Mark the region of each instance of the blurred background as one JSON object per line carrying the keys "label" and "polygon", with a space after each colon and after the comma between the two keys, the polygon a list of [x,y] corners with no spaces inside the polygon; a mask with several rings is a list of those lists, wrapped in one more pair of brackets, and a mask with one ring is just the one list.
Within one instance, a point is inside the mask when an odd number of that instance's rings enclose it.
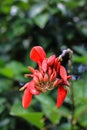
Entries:
{"label": "blurred background", "polygon": [[[0,0],[0,130],[87,130],[87,1],[85,0]],[[37,69],[37,65],[29,59],[29,54],[32,47],[37,45],[42,46],[45,50],[48,57],[52,54],[56,54],[58,56],[64,49],[68,48],[72,49],[74,53],[72,58],[73,64],[72,63],[73,68],[72,73],[72,83],[70,91],[67,96],[61,108],[57,110],[56,106],[57,88],[52,91],[42,94],[38,96],[34,96],[30,107],[26,110],[22,109],[21,99],[24,92],[19,92],[20,87],[22,87],[29,79],[24,78],[24,74],[29,72],[26,66],[32,66]],[[62,63],[68,70],[67,66],[68,56],[65,56]]]}

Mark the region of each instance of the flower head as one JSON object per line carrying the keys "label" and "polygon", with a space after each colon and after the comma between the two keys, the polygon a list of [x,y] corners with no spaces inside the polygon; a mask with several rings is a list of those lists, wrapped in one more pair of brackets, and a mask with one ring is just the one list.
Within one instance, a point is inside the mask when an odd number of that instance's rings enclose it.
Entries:
{"label": "flower head", "polygon": [[34,46],[36,47],[33,47],[30,53],[30,56],[31,60],[32,60],[38,64],[39,68],[38,70],[35,69],[29,66],[30,67],[28,67],[32,74],[25,74],[26,77],[31,77],[32,79],[32,80],[24,85],[20,90],[26,89],[24,90],[24,94],[22,100],[22,104],[24,108],[27,108],[29,106],[32,99],[32,95],[38,95],[42,92],[46,92],[47,90],[51,90],[55,88],[57,85],[58,89],[57,103],[57,107],[60,107],[62,104],[65,98],[67,93],[67,89],[63,87],[65,86],[69,86],[68,78],[69,80],[71,77],[72,76],[67,76],[67,74],[66,70],[61,64],[61,62],[59,58],[54,55],[52,55],[48,58],[46,58],[46,54],[42,47],[38,46]]}

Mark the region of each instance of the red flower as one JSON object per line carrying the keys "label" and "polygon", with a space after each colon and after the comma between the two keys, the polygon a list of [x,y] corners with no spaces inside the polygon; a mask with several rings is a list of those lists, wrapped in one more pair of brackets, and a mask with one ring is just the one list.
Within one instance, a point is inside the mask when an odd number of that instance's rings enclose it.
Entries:
{"label": "red flower", "polygon": [[35,69],[29,66],[28,68],[29,68],[32,73],[33,74],[28,74],[24,75],[27,77],[31,77],[32,79],[32,80],[24,85],[20,90],[21,90],[25,89],[24,94],[22,100],[22,104],[24,108],[27,108],[29,106],[32,99],[32,95],[38,95],[42,92],[46,92],[47,90],[51,90],[55,88],[57,86],[58,86],[58,90],[57,103],[57,107],[60,107],[62,104],[65,98],[67,93],[67,89],[64,88],[64,85],[69,86],[69,84],[68,79],[72,77],[71,76],[67,76],[67,74],[66,70],[61,64],[60,60],[54,55],[53,55],[48,58],[46,58],[46,54],[42,47],[38,46],[34,46],[36,47],[33,47],[30,53],[30,56],[31,60],[35,61],[38,65],[39,66],[39,70],[35,70]]}
{"label": "red flower", "polygon": [[35,89],[35,86],[33,81],[26,83],[23,88],[24,90],[25,88],[24,94],[22,98],[22,104],[24,108],[27,108],[29,106],[32,99],[32,95],[37,95],[41,93],[39,91]]}

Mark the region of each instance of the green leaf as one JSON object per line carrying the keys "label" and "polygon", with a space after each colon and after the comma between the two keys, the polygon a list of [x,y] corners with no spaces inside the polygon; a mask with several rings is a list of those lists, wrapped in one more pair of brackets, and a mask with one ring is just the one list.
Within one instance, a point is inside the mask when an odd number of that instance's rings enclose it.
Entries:
{"label": "green leaf", "polygon": [[21,65],[21,63],[16,61],[13,61],[9,63],[8,62],[7,67],[13,71],[14,75],[17,75],[28,70],[26,66],[25,68],[22,63]]}
{"label": "green leaf", "polygon": [[45,3],[41,4],[43,3],[39,4],[37,4],[32,7],[29,12],[30,17],[32,17],[32,18],[39,14],[43,11],[45,7]]}
{"label": "green leaf", "polygon": [[[76,107],[78,104],[87,103],[87,83],[86,79],[87,81],[87,76],[85,75],[84,74],[84,78],[77,81],[73,82],[74,96],[74,100]],[[78,92],[78,90],[79,90],[79,91]]]}
{"label": "green leaf", "polygon": [[10,6],[4,5],[1,9],[3,13],[9,14],[10,12]]}
{"label": "green leaf", "polygon": [[19,25],[17,26],[13,29],[13,35],[15,36],[19,36],[25,33],[25,26]]}
{"label": "green leaf", "polygon": [[60,3],[59,4],[58,2],[57,7],[62,13],[62,14],[66,15],[67,11],[66,13],[66,8],[64,4]]}
{"label": "green leaf", "polygon": [[86,64],[87,62],[87,56],[86,55],[84,56],[78,56],[74,55],[73,58],[73,62],[78,62],[79,63]]}
{"label": "green leaf", "polygon": [[[72,127],[70,123],[69,122],[67,123],[61,123],[61,125],[59,125],[58,129],[61,130],[71,130],[71,126]],[[73,130],[79,130],[79,128],[75,125],[73,125]]]}
{"label": "green leaf", "polygon": [[46,24],[47,23],[49,18],[49,14],[48,13],[44,13],[44,14],[37,15],[34,19],[34,20],[36,24],[37,25],[41,28],[44,28]]}
{"label": "green leaf", "polygon": [[22,108],[22,106],[20,102],[16,102],[12,107],[10,113],[12,116],[16,116],[20,117],[24,119],[28,122],[34,125],[39,128],[42,128],[44,124],[42,120],[43,114],[43,112],[34,112],[31,108],[27,109],[26,110]]}
{"label": "green leaf", "polygon": [[71,113],[69,109],[63,106],[62,105],[60,109],[58,109],[58,111],[60,114],[61,115],[64,117],[69,119],[71,117]]}
{"label": "green leaf", "polygon": [[2,113],[5,108],[4,102],[5,104],[6,100],[6,99],[1,97],[0,100],[0,115]]}
{"label": "green leaf", "polygon": [[30,123],[34,125],[39,128],[43,128],[44,123],[43,122],[42,120],[43,114],[42,112],[32,112],[25,114],[21,114],[21,113],[17,115],[23,118],[29,122]]}
{"label": "green leaf", "polygon": [[83,34],[87,37],[87,27],[85,25],[81,30]]}
{"label": "green leaf", "polygon": [[78,121],[80,125],[87,128],[87,110],[86,108],[86,112],[82,114],[82,115],[79,119]]}
{"label": "green leaf", "polygon": [[73,90],[74,98],[74,103],[75,107],[74,116],[74,122],[79,122],[79,124],[83,126],[87,126],[87,115],[86,117],[87,113],[87,75],[85,75],[82,77],[84,78],[77,81],[73,82],[73,88],[74,92]]}
{"label": "green leaf", "polygon": [[5,107],[3,105],[1,106],[0,107],[0,114],[4,111]]}
{"label": "green leaf", "polygon": [[9,62],[4,68],[0,68],[0,74],[1,74],[7,77],[12,78],[16,77],[16,78],[22,75],[20,74],[26,71],[28,71],[27,67],[24,67],[21,63],[16,61],[11,61],[13,62]]}
{"label": "green leaf", "polygon": [[0,58],[0,68],[4,67],[5,65],[4,60],[3,62],[2,58]]}
{"label": "green leaf", "polygon": [[78,105],[75,110],[74,117],[76,119],[82,118],[80,117],[85,113],[87,113],[87,104],[80,104],[82,105]]}
{"label": "green leaf", "polygon": [[6,92],[10,90],[12,85],[12,81],[7,79],[0,79],[0,93]]}
{"label": "green leaf", "polygon": [[35,96],[36,99],[41,102],[43,111],[44,113],[52,122],[53,123],[55,124],[56,123],[60,121],[58,120],[62,117],[61,116],[58,112],[58,110],[55,106],[55,104],[53,100],[51,99],[53,98],[51,98],[45,94],[40,94],[39,96]]}
{"label": "green leaf", "polygon": [[57,128],[60,130],[71,130],[71,126],[70,123],[63,123]]}
{"label": "green leaf", "polygon": [[0,74],[3,74],[1,75],[5,76],[9,78],[13,78],[14,76],[14,74],[10,68],[6,67],[4,68],[0,68]]}
{"label": "green leaf", "polygon": [[77,52],[84,56],[86,56],[87,54],[87,52],[84,47],[80,46],[73,46],[73,49]]}

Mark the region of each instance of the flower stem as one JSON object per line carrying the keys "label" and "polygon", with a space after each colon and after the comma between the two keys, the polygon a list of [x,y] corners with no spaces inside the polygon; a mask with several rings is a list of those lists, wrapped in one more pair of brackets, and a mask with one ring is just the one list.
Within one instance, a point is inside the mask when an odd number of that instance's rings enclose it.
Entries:
{"label": "flower stem", "polygon": [[[61,61],[62,61],[63,57],[67,54],[69,54],[68,67],[68,74],[70,74],[71,76],[73,67],[72,64],[72,59],[73,51],[72,50],[68,48],[69,49],[63,50],[62,54],[57,58]],[[73,130],[74,125],[73,122],[74,108],[74,96],[73,83],[71,79],[71,86],[70,84],[71,88],[71,130]]]}
{"label": "flower stem", "polygon": [[[73,128],[74,126],[73,122],[74,108],[74,94],[73,81],[71,79],[71,130],[75,129]],[[72,55],[73,53],[69,51],[70,53],[69,54],[68,67],[68,73],[71,74],[72,74],[72,68],[73,70],[72,61]]]}

